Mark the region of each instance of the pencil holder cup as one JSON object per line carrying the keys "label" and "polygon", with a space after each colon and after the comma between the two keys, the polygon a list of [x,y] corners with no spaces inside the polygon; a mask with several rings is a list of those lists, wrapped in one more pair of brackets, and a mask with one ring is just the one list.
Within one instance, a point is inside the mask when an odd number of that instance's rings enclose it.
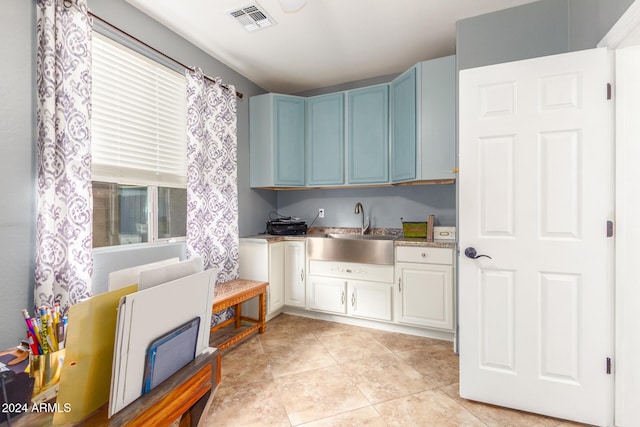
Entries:
{"label": "pencil holder cup", "polygon": [[29,376],[35,379],[34,383],[33,396],[37,396],[44,391],[58,384],[60,379],[60,375],[64,360],[65,354],[65,349],[62,350],[42,355],[35,355],[31,354],[29,358]]}

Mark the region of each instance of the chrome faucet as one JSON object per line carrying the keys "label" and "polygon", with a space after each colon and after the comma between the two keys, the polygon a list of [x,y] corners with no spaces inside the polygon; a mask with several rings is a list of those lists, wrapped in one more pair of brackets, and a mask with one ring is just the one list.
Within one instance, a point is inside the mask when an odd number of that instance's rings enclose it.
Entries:
{"label": "chrome faucet", "polygon": [[368,230],[370,225],[369,223],[369,219],[367,216],[367,223],[365,227],[365,224],[364,209],[362,204],[358,201],[355,206],[355,210],[354,213],[357,214],[361,214],[361,234],[364,235],[367,230]]}

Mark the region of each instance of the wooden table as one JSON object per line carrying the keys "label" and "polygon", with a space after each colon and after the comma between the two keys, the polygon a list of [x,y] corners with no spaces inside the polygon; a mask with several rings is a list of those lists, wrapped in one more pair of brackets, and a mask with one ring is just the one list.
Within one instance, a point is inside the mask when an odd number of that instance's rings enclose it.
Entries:
{"label": "wooden table", "polygon": [[[167,426],[176,420],[180,418],[180,427],[203,425],[215,392],[221,378],[220,353],[216,348],[210,348],[155,388],[148,392],[108,419],[108,403],[83,420],[70,425],[85,426],[107,426],[111,427],[130,426]],[[53,412],[29,412],[11,419],[11,427],[38,427],[51,426],[53,422]]]}
{"label": "wooden table", "polygon": [[[216,313],[220,311],[231,307],[235,307],[235,315],[236,316],[210,328],[211,333],[235,322],[235,328],[240,328],[242,321],[247,321],[255,324],[249,328],[242,330],[222,343],[216,345],[217,348],[223,349],[237,342],[257,330],[260,334],[264,333],[266,326],[266,289],[268,282],[257,281],[241,279],[238,279],[215,285],[213,308],[211,312]],[[242,303],[255,297],[259,297],[258,312],[258,319],[253,318],[242,315]]]}

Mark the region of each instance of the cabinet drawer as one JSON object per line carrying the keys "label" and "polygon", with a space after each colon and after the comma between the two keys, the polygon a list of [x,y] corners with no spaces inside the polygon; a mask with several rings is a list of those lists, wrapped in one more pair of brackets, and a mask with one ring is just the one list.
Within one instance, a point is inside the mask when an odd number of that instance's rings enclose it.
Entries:
{"label": "cabinet drawer", "polygon": [[379,282],[394,283],[394,269],[392,265],[380,265],[327,261],[309,260],[309,274],[313,275],[333,277],[338,278],[353,279]]}
{"label": "cabinet drawer", "polygon": [[396,249],[396,262],[424,263],[429,264],[438,264],[453,265],[453,249],[445,248],[419,247],[399,246]]}

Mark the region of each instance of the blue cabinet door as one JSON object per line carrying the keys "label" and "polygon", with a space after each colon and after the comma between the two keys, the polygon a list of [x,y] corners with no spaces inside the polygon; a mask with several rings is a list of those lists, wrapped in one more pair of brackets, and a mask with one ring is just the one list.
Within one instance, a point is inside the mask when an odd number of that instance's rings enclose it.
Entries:
{"label": "blue cabinet door", "polygon": [[315,186],[338,185],[344,184],[344,96],[342,92],[314,97],[306,99],[306,186]]}
{"label": "blue cabinet door", "polygon": [[250,166],[250,187],[257,188],[304,186],[305,181],[304,168],[304,118],[305,98],[292,96],[269,93],[251,97],[249,101],[249,144]]}
{"label": "blue cabinet door", "polygon": [[457,87],[455,56],[450,56],[422,62],[420,65],[419,86],[419,99],[421,103],[419,117],[420,136],[418,150],[419,165],[418,180],[429,180],[455,179],[456,113],[456,85]]}
{"label": "blue cabinet door", "polygon": [[416,69],[415,66],[398,77],[390,83],[390,128],[391,132],[390,151],[391,181],[396,182],[416,180],[417,132],[417,119],[418,115]]}
{"label": "blue cabinet door", "polygon": [[273,100],[274,104],[274,116],[275,176],[275,186],[305,186],[305,174],[304,170],[305,158],[304,148],[305,128],[304,114],[305,108],[304,98],[276,95]]}
{"label": "blue cabinet door", "polygon": [[347,91],[348,155],[348,184],[362,184],[385,183],[389,181],[388,164],[389,155],[388,134],[388,85],[380,85],[360,89]]}

